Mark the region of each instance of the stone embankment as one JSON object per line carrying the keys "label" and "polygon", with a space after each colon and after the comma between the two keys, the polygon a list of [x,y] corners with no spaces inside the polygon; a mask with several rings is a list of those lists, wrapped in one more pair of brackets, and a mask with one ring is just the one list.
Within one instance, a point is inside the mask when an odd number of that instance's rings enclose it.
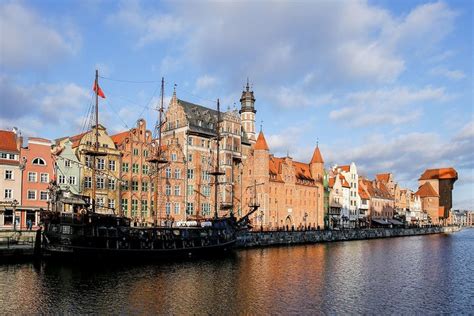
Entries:
{"label": "stone embankment", "polygon": [[275,246],[329,242],[340,241],[363,240],[379,238],[399,237],[446,233],[452,233],[460,230],[459,227],[449,226],[451,227],[435,227],[413,228],[394,228],[388,229],[384,228],[362,229],[333,230],[309,231],[277,231],[247,232],[243,233],[238,236],[237,247],[242,248]]}

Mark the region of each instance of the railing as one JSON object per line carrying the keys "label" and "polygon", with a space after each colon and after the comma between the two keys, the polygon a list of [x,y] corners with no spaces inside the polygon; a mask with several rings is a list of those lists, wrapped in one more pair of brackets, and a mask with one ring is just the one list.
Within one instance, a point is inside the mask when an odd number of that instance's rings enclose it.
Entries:
{"label": "railing", "polygon": [[9,249],[14,247],[23,246],[29,246],[34,247],[35,241],[35,237],[31,236],[25,237],[19,238],[21,237],[10,236],[6,236],[4,237],[0,237],[0,248],[5,248]]}

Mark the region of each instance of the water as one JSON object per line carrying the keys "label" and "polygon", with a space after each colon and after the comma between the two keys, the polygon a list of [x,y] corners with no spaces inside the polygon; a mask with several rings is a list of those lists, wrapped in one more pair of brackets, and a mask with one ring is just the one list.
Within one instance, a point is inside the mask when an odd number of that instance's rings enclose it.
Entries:
{"label": "water", "polygon": [[59,265],[46,262],[36,266],[32,264],[0,265],[0,313],[30,314],[34,313],[165,314],[216,314],[220,315],[237,314],[368,314],[459,313],[474,314],[474,229],[467,229],[454,234],[358,241],[302,246],[259,249],[237,251],[233,256],[221,259],[135,265],[95,263]]}

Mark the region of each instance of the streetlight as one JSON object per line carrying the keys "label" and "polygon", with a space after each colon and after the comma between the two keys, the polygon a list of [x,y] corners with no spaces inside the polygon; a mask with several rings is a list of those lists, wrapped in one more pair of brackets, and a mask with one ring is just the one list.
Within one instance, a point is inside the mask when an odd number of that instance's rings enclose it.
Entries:
{"label": "streetlight", "polygon": [[308,214],[309,213],[305,212],[303,218],[304,224],[304,228],[306,231],[307,227],[306,223],[308,215]]}
{"label": "streetlight", "polygon": [[13,209],[13,219],[14,231],[16,231],[16,208],[18,205],[19,204],[17,200],[15,198],[11,203],[11,205]]}

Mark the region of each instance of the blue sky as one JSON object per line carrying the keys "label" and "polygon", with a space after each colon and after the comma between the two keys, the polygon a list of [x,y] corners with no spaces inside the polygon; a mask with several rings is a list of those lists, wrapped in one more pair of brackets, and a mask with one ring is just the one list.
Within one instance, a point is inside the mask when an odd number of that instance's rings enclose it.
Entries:
{"label": "blue sky", "polygon": [[0,1],[0,128],[19,127],[25,135],[56,138],[81,132],[85,115],[92,100],[91,88],[96,67],[103,77],[147,83],[130,83],[101,79],[100,84],[108,98],[101,105],[101,120],[112,133],[131,128],[139,117],[145,117],[151,126],[157,118],[153,109],[158,100],[160,79],[164,75],[166,99],[170,97],[175,83],[179,98],[211,107],[216,105],[211,101],[220,98],[225,109],[237,104],[245,81],[249,77],[256,96],[257,126],[261,122],[271,150],[278,155],[289,154],[300,161],[309,161],[317,139],[327,164],[356,162],[361,173],[371,177],[378,172],[392,172],[402,185],[417,189],[416,180],[425,168],[454,166],[461,176],[455,186],[455,207],[474,209],[473,1],[296,1],[178,2],[86,0],[78,1]]}

